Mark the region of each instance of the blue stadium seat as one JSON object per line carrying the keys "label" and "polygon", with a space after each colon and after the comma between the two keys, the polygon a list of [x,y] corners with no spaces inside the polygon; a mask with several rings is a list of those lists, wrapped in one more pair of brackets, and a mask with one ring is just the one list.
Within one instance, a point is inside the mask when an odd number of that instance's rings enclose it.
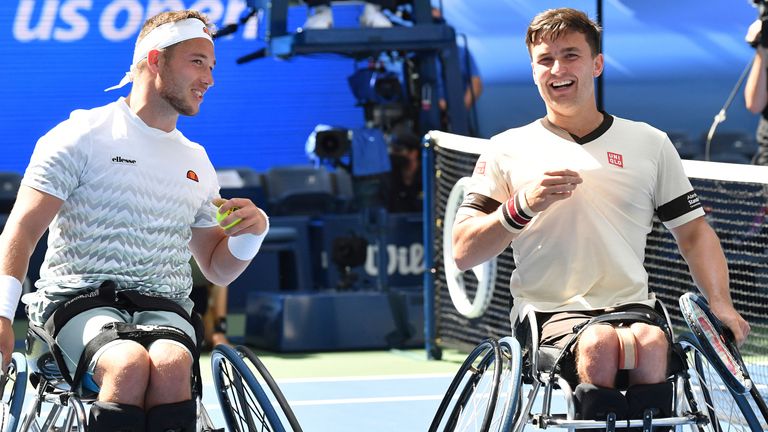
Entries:
{"label": "blue stadium seat", "polygon": [[238,197],[251,199],[254,203],[268,213],[270,213],[268,202],[265,189],[265,182],[263,174],[249,167],[229,167],[217,169],[221,189],[220,193],[223,198],[229,198]]}
{"label": "blue stadium seat", "polygon": [[682,159],[701,159],[704,152],[703,145],[703,141],[693,140],[685,132],[669,132],[668,135],[672,143]]}
{"label": "blue stadium seat", "polygon": [[336,207],[336,198],[334,194],[333,181],[329,172],[323,167],[305,166],[286,166],[270,168],[265,174],[267,195],[272,215],[301,215],[316,216],[335,211]]}
{"label": "blue stadium seat", "polygon": [[0,172],[0,214],[7,215],[12,208],[23,176],[16,172]]}
{"label": "blue stadium seat", "polygon": [[[713,137],[710,146],[709,152],[711,161],[733,163],[742,163],[749,164],[757,151],[758,147],[757,143],[750,133],[733,131],[716,133]],[[704,140],[707,140],[705,135]]]}

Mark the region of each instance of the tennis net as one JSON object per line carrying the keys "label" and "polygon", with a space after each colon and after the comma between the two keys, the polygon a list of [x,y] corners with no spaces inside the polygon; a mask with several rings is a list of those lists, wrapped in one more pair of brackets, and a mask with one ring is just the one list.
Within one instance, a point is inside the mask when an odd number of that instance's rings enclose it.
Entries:
{"label": "tennis net", "polygon": [[[719,236],[729,264],[732,296],[737,309],[750,323],[753,332],[741,350],[755,382],[768,384],[768,167],[748,166],[696,161],[684,161],[684,167],[705,208],[708,220]],[[482,283],[478,291],[478,278],[470,271],[463,273],[463,287],[469,302],[492,291],[492,295],[483,311],[470,317],[458,312],[449,292],[443,239],[447,209],[455,213],[456,203],[451,204],[449,198],[454,187],[461,178],[471,176],[476,160],[487,141],[437,132],[430,135],[431,155],[428,159],[433,167],[432,204],[433,214],[427,214],[433,227],[425,231],[432,236],[434,315],[433,340],[426,342],[440,348],[469,349],[485,338],[506,336],[511,330],[509,315],[511,301],[509,282],[514,263],[510,249],[497,258],[496,277],[489,283]],[[679,254],[675,240],[657,219],[648,238],[645,264],[648,271],[650,288],[663,301],[678,332],[687,329],[679,311],[678,299],[683,293],[697,290],[690,277],[686,263]]]}

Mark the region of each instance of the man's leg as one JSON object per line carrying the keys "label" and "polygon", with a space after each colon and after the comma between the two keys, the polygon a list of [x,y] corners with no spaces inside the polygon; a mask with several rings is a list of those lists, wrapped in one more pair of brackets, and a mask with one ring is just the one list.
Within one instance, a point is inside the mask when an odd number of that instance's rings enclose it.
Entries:
{"label": "man's leg", "polygon": [[194,432],[196,424],[196,403],[191,394],[191,382],[193,361],[188,350],[172,342],[160,340],[150,345],[149,356],[151,360],[151,371],[150,384],[147,392],[145,405],[147,409],[146,420],[146,432],[164,432],[168,431],[181,432]]}
{"label": "man's leg", "polygon": [[[98,399],[92,406],[89,416],[89,430],[94,432],[111,431],[140,432],[144,431],[144,396],[149,378],[149,358],[144,347],[135,342],[118,340],[107,344],[97,351],[92,359],[82,383],[84,387],[99,392]],[[113,308],[96,308],[84,312],[70,319],[60,330],[57,337],[57,343],[61,349],[70,374],[74,373],[86,344],[99,334],[105,324],[113,322],[125,322],[130,316]],[[91,388],[85,383],[91,381],[100,388]]]}
{"label": "man's leg", "polygon": [[576,346],[577,371],[581,382],[605,388],[613,388],[618,370],[618,363],[619,341],[615,330],[609,324],[589,325],[582,333]]}

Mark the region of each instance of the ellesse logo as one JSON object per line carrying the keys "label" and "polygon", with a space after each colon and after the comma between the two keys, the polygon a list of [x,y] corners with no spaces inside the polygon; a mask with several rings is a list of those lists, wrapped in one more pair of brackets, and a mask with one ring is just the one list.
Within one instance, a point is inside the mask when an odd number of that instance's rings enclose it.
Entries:
{"label": "ellesse logo", "polygon": [[119,164],[132,165],[136,165],[137,163],[136,159],[131,159],[120,156],[116,156],[111,159],[112,163]]}
{"label": "ellesse logo", "polygon": [[191,170],[188,170],[186,175],[187,179],[197,182],[199,182],[199,180],[198,176],[195,171]]}

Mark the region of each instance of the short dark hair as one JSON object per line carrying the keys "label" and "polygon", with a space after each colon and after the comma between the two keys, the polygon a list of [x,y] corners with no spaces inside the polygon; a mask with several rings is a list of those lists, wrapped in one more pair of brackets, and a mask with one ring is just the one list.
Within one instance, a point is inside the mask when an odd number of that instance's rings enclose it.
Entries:
{"label": "short dark hair", "polygon": [[593,58],[601,51],[600,42],[600,37],[602,29],[583,12],[572,8],[559,8],[557,9],[550,9],[540,13],[532,20],[527,30],[526,39],[526,44],[530,54],[532,46],[539,43],[543,40],[555,40],[567,33],[575,31],[584,34],[587,42],[591,49]]}

